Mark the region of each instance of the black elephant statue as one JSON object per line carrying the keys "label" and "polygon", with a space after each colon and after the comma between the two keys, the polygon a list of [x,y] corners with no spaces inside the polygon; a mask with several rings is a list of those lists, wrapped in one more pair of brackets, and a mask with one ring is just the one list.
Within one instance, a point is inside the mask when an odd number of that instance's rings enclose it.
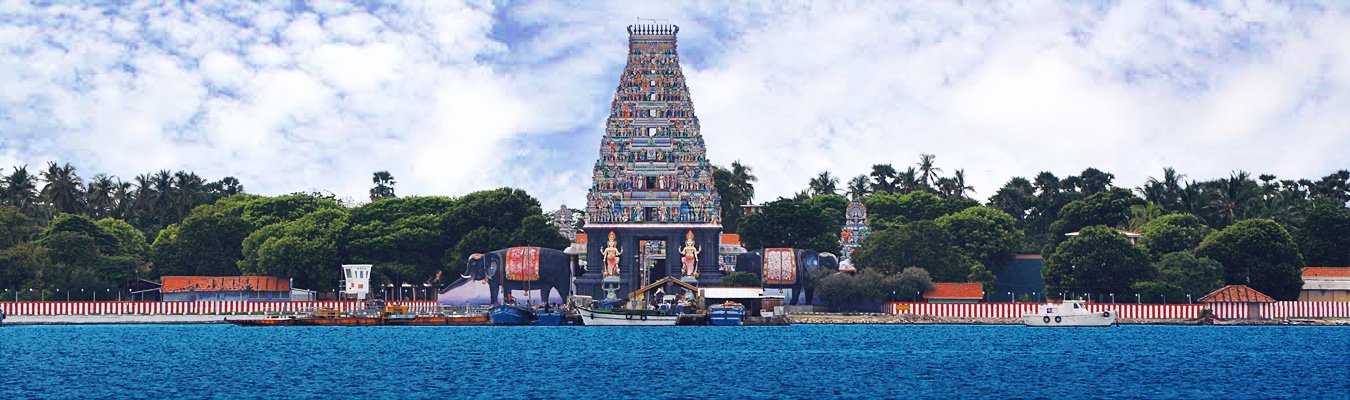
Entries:
{"label": "black elephant statue", "polygon": [[738,256],[736,264],[736,271],[752,272],[759,276],[765,288],[792,289],[792,297],[789,301],[789,305],[797,305],[802,294],[804,293],[807,306],[813,304],[814,284],[811,280],[820,278],[816,271],[838,272],[838,258],[831,253],[819,253],[813,250],[789,248],[766,248],[745,253]]}
{"label": "black elephant statue", "polygon": [[[493,251],[483,254],[474,254],[469,257],[464,278],[476,280],[486,280],[491,291],[490,300],[492,304],[498,304],[498,299],[503,290],[541,290],[540,298],[546,302],[552,290],[557,290],[564,301],[571,293],[572,272],[568,256],[560,250],[534,247],[517,247]],[[532,249],[537,250],[537,260],[534,280],[522,279],[518,276],[513,277],[507,270],[508,258],[515,254],[521,254]]]}

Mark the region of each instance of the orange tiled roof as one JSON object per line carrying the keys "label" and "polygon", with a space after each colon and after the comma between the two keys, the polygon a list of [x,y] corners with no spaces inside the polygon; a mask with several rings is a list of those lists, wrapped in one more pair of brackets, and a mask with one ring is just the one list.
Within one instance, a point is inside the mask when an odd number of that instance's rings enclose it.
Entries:
{"label": "orange tiled roof", "polygon": [[923,298],[926,299],[983,299],[983,289],[981,283],[934,283],[934,289],[924,293]]}
{"label": "orange tiled roof", "polygon": [[218,277],[196,276],[164,276],[162,280],[161,293],[187,292],[248,291],[291,291],[289,280],[266,276],[238,276]]}
{"label": "orange tiled roof", "polygon": [[1302,269],[1302,277],[1350,277],[1350,267],[1306,267]]}
{"label": "orange tiled roof", "polygon": [[1274,303],[1276,300],[1256,290],[1244,285],[1229,285],[1201,297],[1198,301],[1202,303]]}
{"label": "orange tiled roof", "polygon": [[720,239],[720,244],[729,245],[739,245],[741,242],[738,234],[730,233],[722,233]]}

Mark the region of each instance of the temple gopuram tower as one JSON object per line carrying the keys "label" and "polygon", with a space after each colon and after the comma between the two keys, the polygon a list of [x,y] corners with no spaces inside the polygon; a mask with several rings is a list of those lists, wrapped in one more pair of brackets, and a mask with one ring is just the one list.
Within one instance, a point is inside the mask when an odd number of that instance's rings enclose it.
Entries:
{"label": "temple gopuram tower", "polygon": [[653,282],[668,276],[706,285],[718,285],[721,275],[719,270],[720,200],[713,183],[713,169],[707,158],[699,125],[679,63],[676,38],[679,29],[676,25],[641,24],[629,26],[629,54],[611,106],[587,198],[585,232],[588,238],[586,273],[575,280],[578,293],[603,298],[602,286],[619,287],[617,295],[624,296],[645,282]]}

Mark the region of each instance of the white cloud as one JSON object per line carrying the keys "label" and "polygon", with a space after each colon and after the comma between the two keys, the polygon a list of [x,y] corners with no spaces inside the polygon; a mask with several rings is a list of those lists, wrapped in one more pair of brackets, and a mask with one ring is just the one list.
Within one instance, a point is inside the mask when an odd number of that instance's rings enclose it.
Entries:
{"label": "white cloud", "polygon": [[1317,177],[1346,166],[1343,155],[1350,154],[1350,34],[1347,11],[1266,3],[1204,5],[1142,1],[1100,6],[1071,3],[917,3],[545,2],[510,4],[438,2],[361,6],[330,2],[295,11],[252,3],[229,7],[195,4],[104,9],[82,6],[0,4],[0,137],[0,163],[38,165],[53,159],[75,163],[84,175],[105,171],[125,178],[157,169],[190,169],[208,177],[237,176],[250,191],[268,194],[317,189],[364,199],[372,170],[391,170],[402,194],[455,194],[501,186],[519,186],[540,197],[546,208],[581,203],[626,50],[625,27],[637,17],[664,17],[681,26],[680,53],[712,161],[723,166],[738,159],[756,169],[760,201],[793,194],[821,169],[847,179],[881,162],[909,166],[923,153],[933,153],[947,173],[962,167],[982,198],[1011,178],[1049,169],[1064,176],[1092,166],[1115,173],[1119,185],[1136,186],[1168,165],[1201,180],[1239,169],[1290,177]]}

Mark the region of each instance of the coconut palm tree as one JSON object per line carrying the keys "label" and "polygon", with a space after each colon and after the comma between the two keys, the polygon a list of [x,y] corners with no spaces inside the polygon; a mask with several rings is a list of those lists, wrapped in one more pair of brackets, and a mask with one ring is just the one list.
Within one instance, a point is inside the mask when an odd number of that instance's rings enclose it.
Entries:
{"label": "coconut palm tree", "polygon": [[815,177],[811,179],[808,185],[808,189],[812,195],[831,194],[837,194],[838,191],[837,186],[839,182],[838,178],[827,171],[823,171]]}
{"label": "coconut palm tree", "polygon": [[865,175],[857,175],[848,182],[848,190],[849,194],[852,198],[859,199],[869,193],[868,177]]}
{"label": "coconut palm tree", "polygon": [[113,185],[112,196],[114,204],[111,215],[114,219],[131,220],[134,210],[134,195],[132,183],[119,180]]}
{"label": "coconut palm tree", "polygon": [[954,171],[952,179],[953,182],[957,191],[956,194],[958,198],[968,198],[967,193],[975,194],[975,191],[973,187],[966,184],[963,169],[959,169]]}
{"label": "coconut palm tree", "polygon": [[376,185],[369,190],[370,198],[372,202],[387,198],[392,198],[396,197],[394,187],[396,183],[393,176],[387,171],[378,171],[373,173],[372,182]]}
{"label": "coconut palm tree", "polygon": [[28,172],[26,165],[13,167],[13,172],[4,178],[4,182],[3,203],[16,207],[25,212],[30,212],[38,198],[37,181],[37,177]]}
{"label": "coconut palm tree", "polygon": [[164,226],[169,224],[173,217],[174,212],[173,179],[173,174],[167,170],[161,170],[151,175],[150,181],[152,189],[151,201],[149,207],[148,212],[152,217],[155,225]]}
{"label": "coconut palm tree", "polygon": [[753,175],[753,171],[751,167],[741,164],[738,159],[731,164],[732,186],[736,187],[745,197],[746,202],[752,202],[755,195],[754,182],[757,182],[757,177]]}
{"label": "coconut palm tree", "polygon": [[40,174],[46,183],[40,193],[43,199],[58,213],[80,213],[84,212],[83,183],[75,172],[75,168],[69,164],[60,165],[55,162],[49,162],[47,169]]}
{"label": "coconut palm tree", "polygon": [[1230,178],[1218,180],[1209,202],[1210,208],[1216,211],[1220,224],[1216,228],[1229,225],[1247,217],[1256,203],[1259,199],[1259,188],[1255,182],[1250,179],[1250,174],[1244,171],[1238,171],[1230,174]]}
{"label": "coconut palm tree", "polygon": [[105,174],[96,174],[89,182],[85,190],[87,209],[89,216],[95,219],[101,219],[111,216],[115,203],[113,197],[113,192],[116,184],[112,178]]}
{"label": "coconut palm tree", "polygon": [[205,182],[201,177],[194,173],[186,171],[177,171],[173,177],[173,211],[174,221],[182,220],[189,214],[193,207],[201,203],[205,196]]}
{"label": "coconut palm tree", "polygon": [[894,192],[896,188],[895,183],[896,172],[891,164],[877,164],[872,166],[872,170],[870,175],[873,180],[871,190],[874,192],[884,192],[889,193]]}
{"label": "coconut palm tree", "polygon": [[943,170],[935,166],[935,155],[929,154],[921,154],[921,159],[917,166],[919,171],[921,180],[920,184],[927,188],[931,189],[937,186],[939,175]]}
{"label": "coconut palm tree", "polygon": [[908,193],[919,190],[923,187],[920,180],[918,172],[911,166],[904,171],[896,175],[895,185],[901,193]]}

